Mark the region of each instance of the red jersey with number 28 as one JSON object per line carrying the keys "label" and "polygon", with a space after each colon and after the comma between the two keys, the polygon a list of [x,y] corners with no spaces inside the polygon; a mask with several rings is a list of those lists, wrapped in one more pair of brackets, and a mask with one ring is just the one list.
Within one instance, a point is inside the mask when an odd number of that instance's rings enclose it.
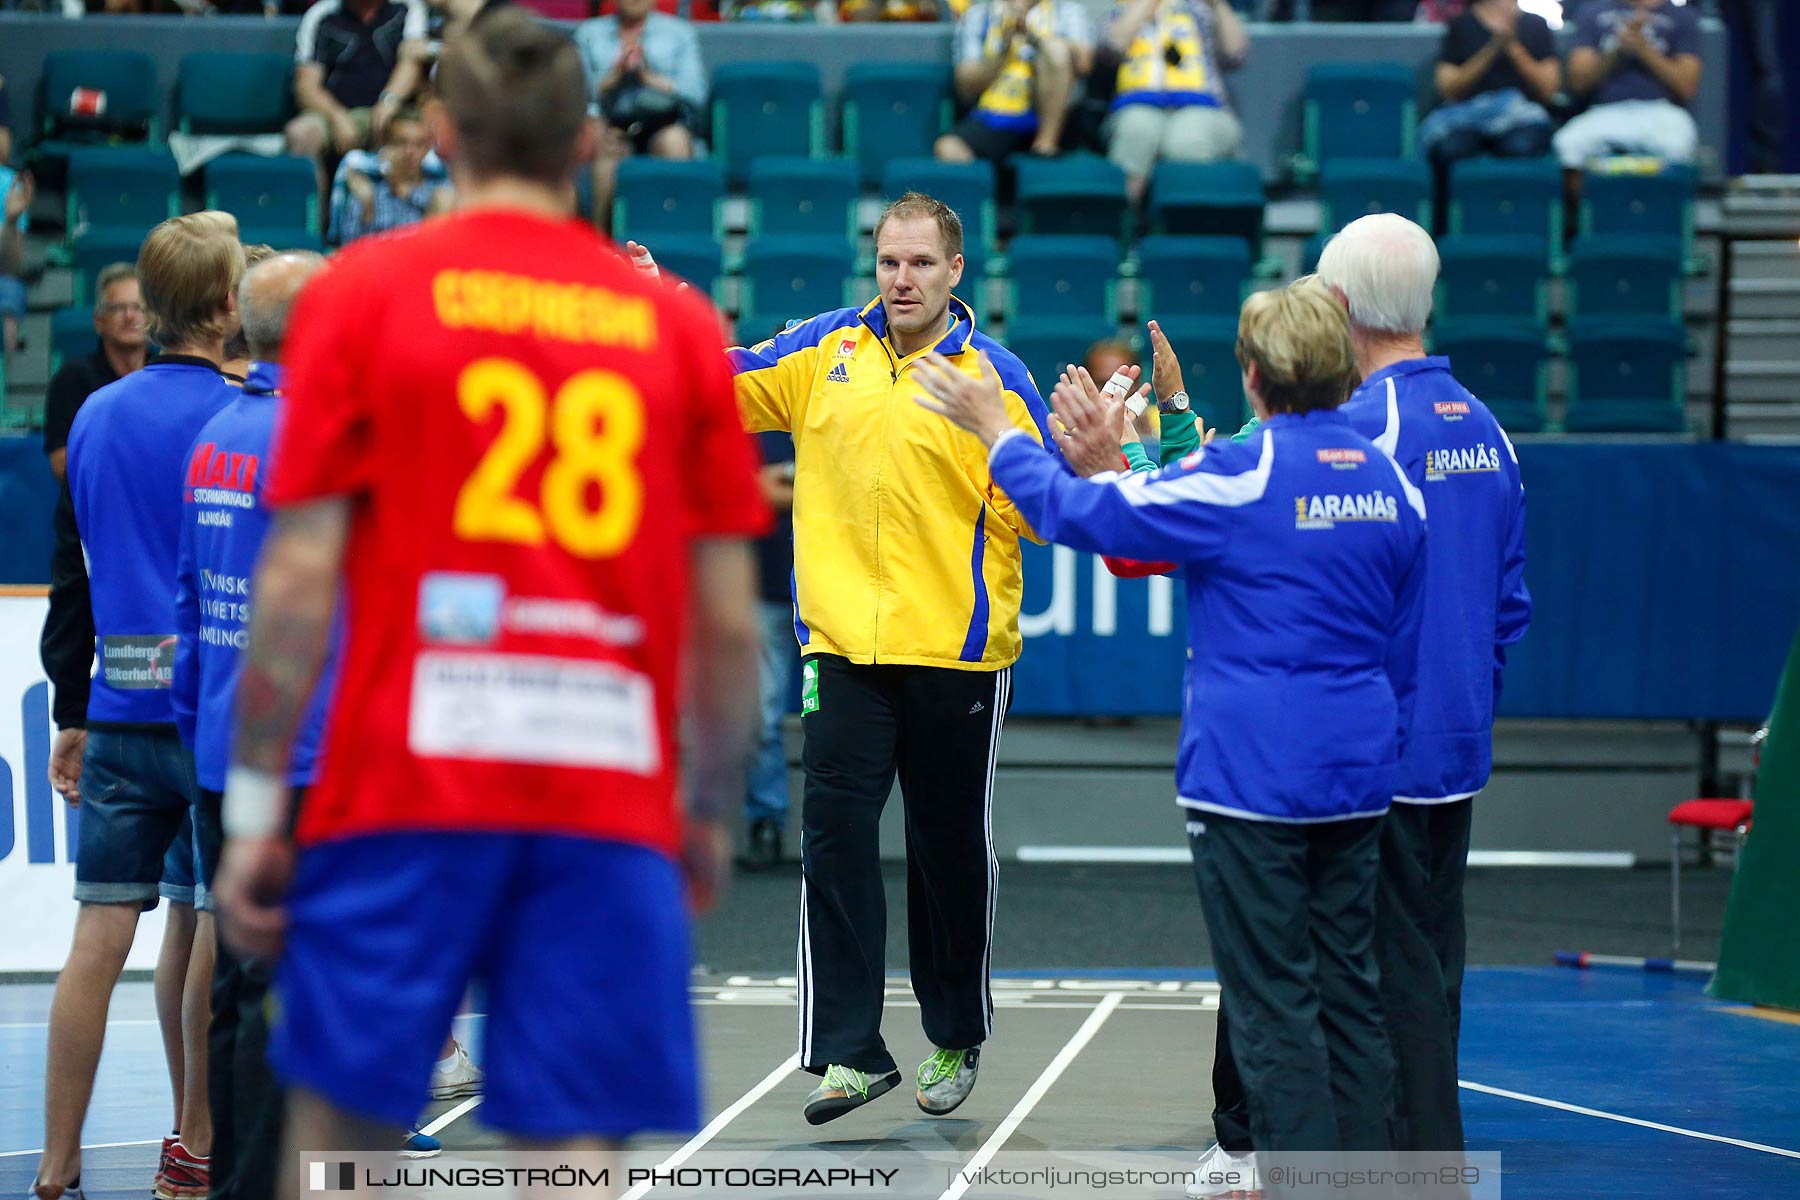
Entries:
{"label": "red jersey with number 28", "polygon": [[348,635],[327,730],[325,766],[301,811],[300,843],[406,829],[584,834],[675,852],[680,835],[674,738],[689,599],[689,551],[696,538],[758,536],[770,521],[756,482],[757,453],[741,426],[716,314],[706,300],[639,276],[621,254],[583,224],[514,211],[475,210],[348,248],[304,290],[285,345],[286,399],[273,450],[268,499],[277,508],[327,497],[349,498],[353,514],[345,562]]}

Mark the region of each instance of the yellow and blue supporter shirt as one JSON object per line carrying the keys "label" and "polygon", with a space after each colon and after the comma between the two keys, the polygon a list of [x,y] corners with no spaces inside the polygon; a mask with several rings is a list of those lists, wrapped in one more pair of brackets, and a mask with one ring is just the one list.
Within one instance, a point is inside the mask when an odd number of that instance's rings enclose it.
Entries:
{"label": "yellow and blue supporter shirt", "polygon": [[967,305],[950,299],[951,327],[934,345],[903,357],[893,352],[880,299],[795,323],[770,341],[730,351],[742,416],[751,431],[790,431],[795,446],[794,555],[795,632],[802,654],[828,653],[862,664],[878,663],[995,671],[1016,661],[1021,649],[1018,616],[1022,595],[1019,537],[1040,541],[1005,493],[994,484],[981,443],[914,401],[922,392],[912,369],[933,349],[974,377],[985,354],[1000,377],[1012,422],[1035,441],[1055,447],[1047,431],[1048,411],[1023,363],[993,339],[976,330]]}
{"label": "yellow and blue supporter shirt", "polygon": [[[1167,108],[1193,106],[1224,107],[1227,101],[1220,67],[1237,67],[1237,61],[1221,63],[1217,55],[1217,19],[1210,6],[1201,0],[1163,3],[1143,22],[1117,70],[1113,110],[1135,103]],[[1119,21],[1125,5],[1119,4],[1108,24]]]}
{"label": "yellow and blue supporter shirt", "polygon": [[[1036,131],[1038,120],[1033,101],[1035,78],[1035,50],[1023,37],[1015,39],[1001,72],[976,101],[972,114],[990,127],[1028,133]],[[993,2],[971,7],[959,20],[956,32],[956,63],[975,62],[997,55],[1004,42],[1005,3]],[[1056,37],[1084,45],[1092,41],[1086,10],[1075,0],[1040,0],[1027,12],[1026,27],[1039,38]]]}

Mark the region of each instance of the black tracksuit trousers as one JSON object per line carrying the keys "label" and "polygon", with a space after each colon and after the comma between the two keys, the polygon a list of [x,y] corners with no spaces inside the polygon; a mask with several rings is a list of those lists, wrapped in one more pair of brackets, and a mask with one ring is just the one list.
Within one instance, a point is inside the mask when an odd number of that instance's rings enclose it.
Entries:
{"label": "black tracksuit trousers", "polygon": [[879,857],[879,819],[897,774],[905,806],[910,973],[926,1036],[939,1048],[962,1049],[980,1045],[991,1033],[990,951],[998,870],[990,831],[995,756],[1010,696],[1011,670],[969,671],[910,665],[855,665],[838,656],[811,655],[805,661],[803,680],[804,771],[801,919],[798,959],[801,1060],[816,1075],[833,1063],[880,1075],[897,1069],[880,1033],[885,977],[886,901]]}

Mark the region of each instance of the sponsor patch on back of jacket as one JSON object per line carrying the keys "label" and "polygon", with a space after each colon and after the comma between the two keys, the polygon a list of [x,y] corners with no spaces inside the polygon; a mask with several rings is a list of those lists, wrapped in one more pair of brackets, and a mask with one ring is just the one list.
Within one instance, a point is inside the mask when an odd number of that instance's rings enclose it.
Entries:
{"label": "sponsor patch on back of jacket", "polygon": [[1484,473],[1500,471],[1500,462],[1496,449],[1489,444],[1480,443],[1472,447],[1431,449],[1426,452],[1425,469],[1427,480],[1440,479],[1453,474]]}
{"label": "sponsor patch on back of jacket", "polygon": [[145,635],[104,635],[99,640],[102,679],[110,687],[120,690],[166,689],[172,686],[173,663],[177,639],[174,634],[149,634]]}
{"label": "sponsor patch on back of jacket", "polygon": [[1434,404],[1434,410],[1436,414],[1451,419],[1459,419],[1461,415],[1466,415],[1471,411],[1467,401],[1439,401]]}
{"label": "sponsor patch on back of jacket", "polygon": [[1295,498],[1296,529],[1332,529],[1340,522],[1395,522],[1398,518],[1398,501],[1392,496],[1377,492],[1358,494],[1301,495]]}
{"label": "sponsor patch on back of jacket", "polygon": [[1321,448],[1316,450],[1317,460],[1321,463],[1330,465],[1336,470],[1352,470],[1367,462],[1366,452],[1359,448],[1349,448]]}

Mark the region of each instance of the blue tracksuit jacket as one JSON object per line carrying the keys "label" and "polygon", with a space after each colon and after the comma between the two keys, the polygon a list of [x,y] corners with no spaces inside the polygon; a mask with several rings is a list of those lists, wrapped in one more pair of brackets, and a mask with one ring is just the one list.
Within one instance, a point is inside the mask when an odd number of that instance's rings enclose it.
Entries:
{"label": "blue tracksuit jacket", "polygon": [[1215,445],[1148,474],[1077,479],[1028,438],[1006,437],[991,455],[992,474],[1034,529],[1048,539],[1094,553],[1181,562],[1188,585],[1189,660],[1177,771],[1181,805],[1247,819],[1306,823],[1378,815],[1390,805],[1404,736],[1412,715],[1425,575],[1425,506],[1419,490],[1338,411],[1272,417],[1243,442]]}
{"label": "blue tracksuit jacket", "polygon": [[238,395],[210,362],[183,356],[157,356],[146,366],[93,393],[77,413],[68,442],[67,477],[90,579],[90,592],[99,663],[86,713],[90,725],[167,725],[175,720],[170,695],[175,639],[175,583],[183,488],[190,446],[202,426]]}
{"label": "blue tracksuit jacket", "polygon": [[[177,643],[172,698],[181,738],[194,750],[197,777],[201,787],[221,792],[230,757],[236,689],[248,636],[251,577],[271,520],[262,498],[271,438],[279,405],[280,367],[254,362],[241,396],[206,423],[191,447],[183,499],[176,600]],[[312,783],[335,666],[337,638],[318,690],[293,743],[288,781],[299,786]]]}
{"label": "blue tracksuit jacket", "polygon": [[1482,403],[1453,379],[1447,358],[1424,358],[1399,363],[1370,375],[1342,409],[1356,429],[1393,457],[1425,496],[1431,516],[1430,567],[1427,574],[1416,714],[1401,763],[1394,800],[1409,803],[1438,803],[1466,799],[1484,788],[1492,766],[1491,733],[1506,647],[1524,636],[1532,610],[1525,579],[1525,504],[1516,454],[1501,427]]}

